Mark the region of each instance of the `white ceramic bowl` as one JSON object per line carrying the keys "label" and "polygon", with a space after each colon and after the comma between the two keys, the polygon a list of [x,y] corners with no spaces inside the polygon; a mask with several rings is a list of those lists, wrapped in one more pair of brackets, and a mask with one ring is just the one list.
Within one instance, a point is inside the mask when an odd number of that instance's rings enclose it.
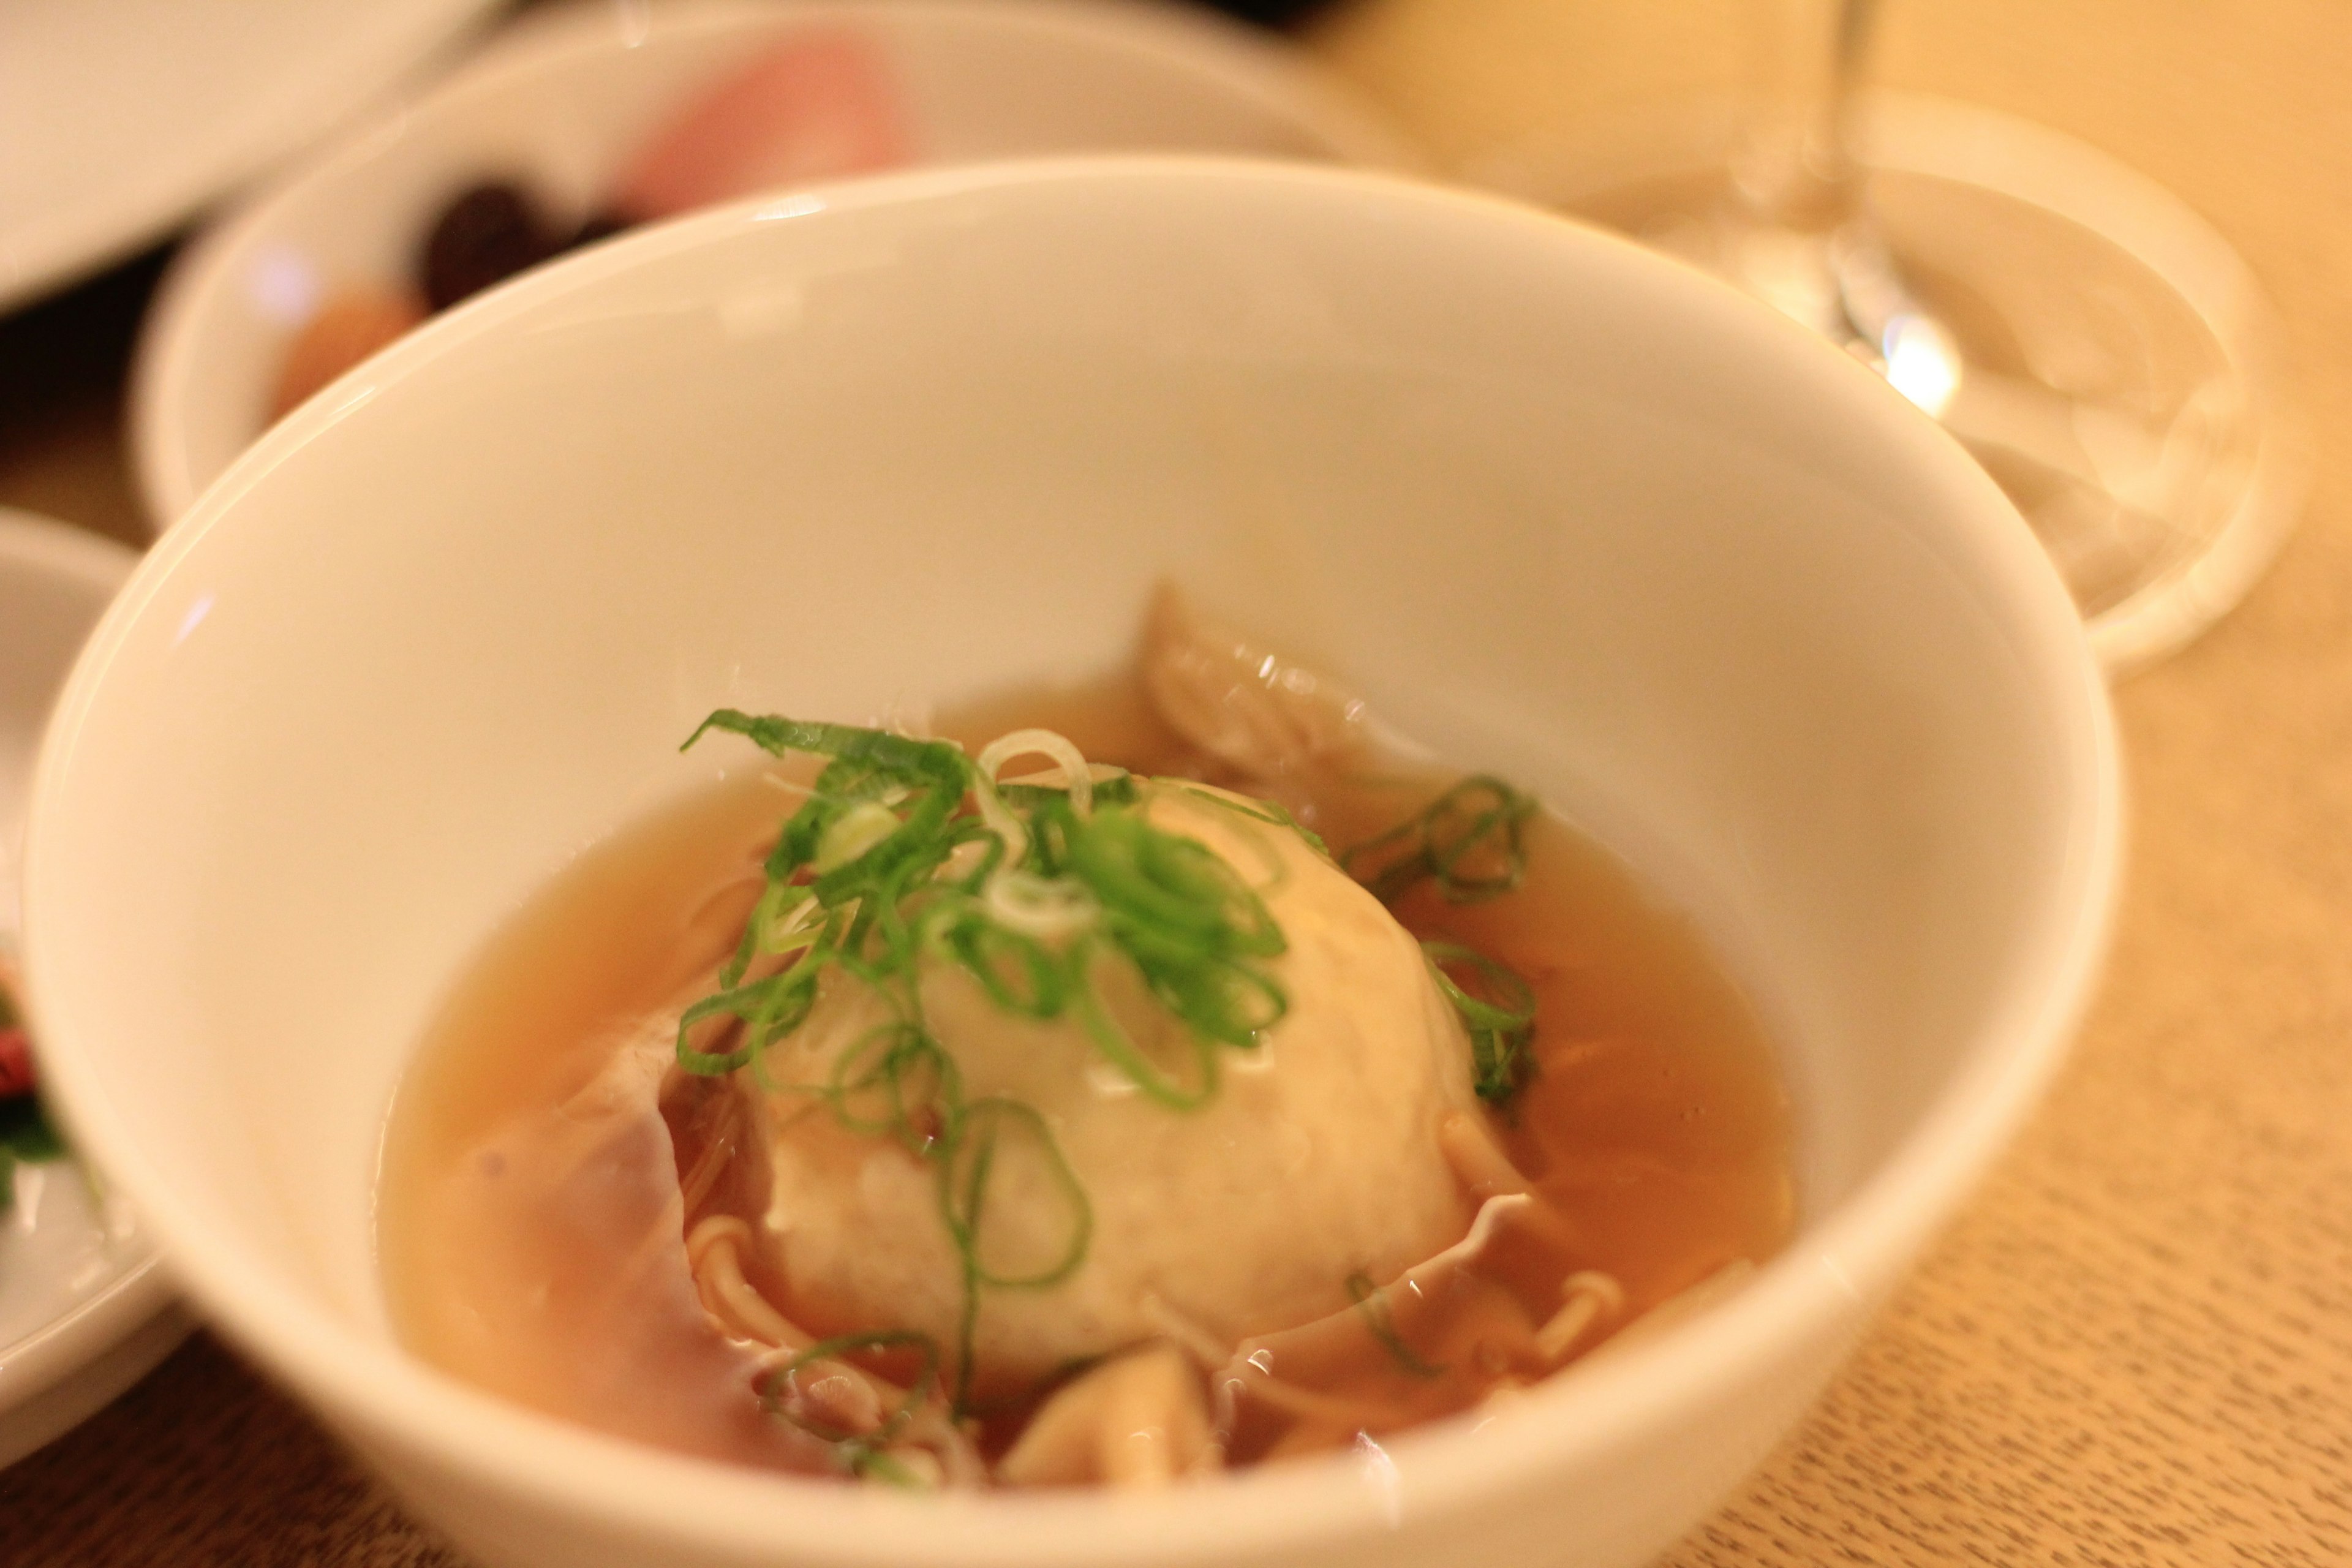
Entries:
{"label": "white ceramic bowl", "polygon": [[915,158],[927,165],[1082,151],[1186,151],[1279,156],[1409,169],[1418,155],[1373,113],[1290,49],[1207,12],[1129,0],[677,0],[661,5],[573,5],[526,18],[460,71],[292,171],[227,216],[175,262],[142,331],[130,397],[134,468],[150,521],[160,531],[261,432],[288,345],[321,299],[352,284],[399,285],[432,215],[457,190],[486,176],[523,177],[549,202],[576,215],[593,209],[655,127],[745,58],[798,31],[852,29],[873,43],[904,103]]}
{"label": "white ceramic bowl", "polygon": [[[18,1168],[14,1184],[15,1203],[0,1219],[0,1468],[38,1448],[108,1403],[146,1373],[185,1335],[189,1321],[172,1305],[172,1291],[153,1247],[125,1205],[104,1195],[68,1161]],[[0,957],[13,957],[19,937],[19,852],[36,749],[51,709],[81,646],[136,564],[137,554],[112,541],[26,512],[0,507]]]}
{"label": "white ceramic bowl", "polygon": [[[1793,1422],[2045,1079],[2092,975],[2117,860],[2118,784],[2105,695],[2070,605],[2037,546],[1981,470],[1883,383],[1747,300],[1632,246],[1486,197],[1275,164],[1110,159],[920,174],[721,211],[633,237],[485,297],[359,369],[268,435],[160,544],[76,671],[40,765],[28,879],[32,996],[73,1126],[148,1214],[197,1303],[363,1451],[421,1512],[488,1564],[1402,1566],[1640,1563],[1701,1517]],[[1802,1228],[1787,1252],[1715,1312],[1559,1380],[1489,1419],[1428,1427],[1370,1455],[1278,1466],[1173,1495],[903,1499],[719,1468],[573,1430],[452,1383],[404,1353],[388,1333],[371,1249],[371,1185],[387,1097],[451,977],[524,896],[598,836],[719,764],[677,742],[714,704],[840,718],[1111,665],[1161,573],[1325,657],[1407,733],[1534,784],[1696,913],[1782,1040],[1801,1137]]]}

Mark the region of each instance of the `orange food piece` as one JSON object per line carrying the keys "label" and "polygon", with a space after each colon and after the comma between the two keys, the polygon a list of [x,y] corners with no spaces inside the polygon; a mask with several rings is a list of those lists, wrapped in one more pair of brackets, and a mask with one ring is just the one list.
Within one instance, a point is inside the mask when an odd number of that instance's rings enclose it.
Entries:
{"label": "orange food piece", "polygon": [[900,100],[884,58],[874,45],[850,28],[805,30],[754,59],[693,100],[650,140],[618,184],[613,205],[634,221],[660,218],[758,191],[899,165],[911,160],[912,147]]}
{"label": "orange food piece", "polygon": [[294,337],[286,353],[269,405],[270,420],[279,418],[345,372],[414,329],[428,314],[423,301],[410,292],[359,287],[331,297]]}

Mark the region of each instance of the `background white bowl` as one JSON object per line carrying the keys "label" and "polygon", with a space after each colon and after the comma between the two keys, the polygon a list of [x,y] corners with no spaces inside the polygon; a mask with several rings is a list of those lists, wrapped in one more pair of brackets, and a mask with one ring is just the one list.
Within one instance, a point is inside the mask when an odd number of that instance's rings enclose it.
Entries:
{"label": "background white bowl", "polygon": [[[18,1169],[14,1205],[0,1219],[0,1468],[37,1449],[114,1398],[147,1372],[185,1335],[189,1321],[177,1310],[155,1251],[121,1202],[104,1197],[70,1161]],[[19,854],[36,749],[55,700],[84,641],[138,562],[137,554],[116,542],[34,514],[0,507],[0,958],[14,957],[19,935]]]}
{"label": "background white bowl", "polygon": [[[725,210],[633,237],[486,296],[353,372],[267,437],[156,549],[75,673],[37,781],[28,889],[32,996],[73,1125],[150,1215],[196,1302],[352,1438],[428,1517],[489,1564],[1636,1564],[1696,1521],[1794,1420],[2053,1065],[2094,966],[2116,863],[2116,769],[2103,689],[2055,574],[1982,471],[1881,382],[1748,300],[1633,247],[1503,203],[1375,178],[1278,166],[1113,159],[915,174]],[[1172,1497],[1001,1496],[917,1501],[726,1469],[572,1430],[451,1383],[404,1355],[388,1334],[370,1245],[374,1152],[394,1079],[455,973],[519,901],[585,844],[724,763],[677,742],[714,704],[838,718],[1107,667],[1129,647],[1147,589],[1163,573],[1342,669],[1405,732],[1535,785],[1694,911],[1774,1026],[1799,1110],[1805,1222],[1790,1250],[1713,1314],[1551,1383],[1503,1413],[1406,1434],[1380,1456],[1281,1465]]]}
{"label": "background white bowl", "polygon": [[1201,151],[1414,168],[1418,154],[1368,108],[1283,45],[1206,11],[1129,0],[678,0],[648,7],[582,4],[529,16],[449,79],[295,169],[227,215],[174,263],[143,326],[131,375],[131,431],[135,473],[152,527],[161,531],[262,431],[288,344],[321,299],[351,285],[398,286],[438,208],[460,189],[485,177],[520,177],[559,210],[583,216],[604,200],[618,172],[670,114],[761,48],[803,29],[849,27],[873,41],[903,96],[917,163],[934,165],[1078,151]]}
{"label": "background white bowl", "polygon": [[319,6],[315,0],[71,0],[70,4],[15,4],[0,9],[0,311],[119,258],[318,137],[433,58],[488,11],[496,0],[377,0],[362,8]]}

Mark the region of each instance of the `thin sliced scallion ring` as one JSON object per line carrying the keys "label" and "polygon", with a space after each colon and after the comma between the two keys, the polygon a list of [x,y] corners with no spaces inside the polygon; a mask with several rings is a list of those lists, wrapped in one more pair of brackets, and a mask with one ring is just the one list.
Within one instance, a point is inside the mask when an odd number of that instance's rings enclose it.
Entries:
{"label": "thin sliced scallion ring", "polygon": [[[919,1157],[954,1136],[961,1112],[961,1076],[952,1058],[918,1025],[897,1020],[876,1026],[835,1059],[830,1080],[821,1090],[840,1123],[851,1131],[893,1139]],[[877,1089],[887,1097],[887,1109],[881,1116],[863,1114],[851,1097]],[[931,1074],[929,1089],[920,1105],[909,1103],[908,1085],[919,1070]],[[918,1111],[930,1110],[937,1125],[928,1130],[916,1124]]]}
{"label": "thin sliced scallion ring", "polygon": [[[1259,860],[1265,870],[1264,878],[1255,884],[1244,883],[1262,899],[1279,889],[1287,879],[1287,867],[1260,829],[1260,826],[1284,825],[1279,806],[1265,814],[1253,810],[1222,793],[1200,786],[1181,786],[1180,794],[1224,810],[1238,819],[1233,826],[1235,835]],[[1305,830],[1289,822],[1290,830],[1306,838]]]}
{"label": "thin sliced scallion ring", "polygon": [[[1507,965],[1462,944],[1425,941],[1422,945],[1436,982],[1460,1016],[1473,1046],[1473,1084],[1480,1098],[1498,1102],[1509,1100],[1520,1086],[1528,1068],[1537,1011],[1536,996],[1528,982]],[[1445,973],[1444,965],[1451,963],[1473,969],[1501,1001],[1489,1001],[1473,995]]]}
{"label": "thin sliced scallion ring", "polygon": [[[761,1373],[752,1384],[764,1411],[834,1448],[845,1469],[855,1473],[859,1460],[882,1449],[905,1428],[926,1398],[938,1387],[940,1354],[936,1340],[916,1331],[888,1330],[839,1335],[816,1342],[780,1363]],[[788,1409],[783,1389],[804,1370],[823,1361],[844,1360],[850,1352],[877,1352],[911,1346],[922,1351],[921,1366],[897,1406],[869,1433],[835,1432],[810,1423]]]}
{"label": "thin sliced scallion ring", "polygon": [[1008,732],[985,746],[972,765],[973,795],[981,819],[1006,844],[1005,870],[1019,867],[1030,849],[1030,831],[1004,800],[997,776],[1006,763],[1026,755],[1043,755],[1061,768],[1066,795],[1076,814],[1082,818],[1091,811],[1093,786],[1091,772],[1077,747],[1058,732],[1036,727]]}
{"label": "thin sliced scallion ring", "polygon": [[[1340,853],[1338,863],[1384,902],[1391,904],[1423,880],[1434,881],[1441,898],[1456,904],[1484,902],[1516,889],[1524,879],[1527,864],[1525,826],[1539,808],[1536,800],[1495,775],[1480,773],[1459,779],[1412,817]],[[1462,875],[1458,869],[1465,859],[1481,851],[1498,855],[1501,868],[1489,875]]]}
{"label": "thin sliced scallion ring", "polygon": [[982,988],[996,1005],[1008,1012],[1040,1020],[1056,1018],[1066,1009],[1066,978],[1059,960],[1043,942],[1017,930],[979,917],[946,923],[938,942]]}
{"label": "thin sliced scallion ring", "polygon": [[1061,767],[1065,790],[1075,813],[1083,819],[1092,812],[1094,781],[1092,768],[1076,744],[1056,731],[1039,727],[1011,731],[997,738],[982,750],[973,765],[977,776],[994,788],[1004,763],[1022,756],[1041,755]]}
{"label": "thin sliced scallion ring", "polygon": [[1360,1271],[1351,1274],[1345,1283],[1353,1304],[1363,1319],[1368,1331],[1402,1370],[1414,1376],[1433,1380],[1444,1376],[1448,1369],[1445,1364],[1430,1363],[1410,1348],[1395,1327],[1383,1288],[1376,1286],[1368,1275]]}
{"label": "thin sliced scallion ring", "polygon": [[[1195,1087],[1188,1088],[1170,1078],[1136,1046],[1103,1005],[1096,987],[1082,981],[1074,988],[1076,1011],[1088,1036],[1107,1060],[1148,1097],[1174,1110],[1192,1110],[1206,1105],[1216,1094],[1219,1078],[1213,1044],[1195,1033],[1190,1037],[1198,1078]],[[1075,951],[1074,972],[1090,957],[1083,944]]]}
{"label": "thin sliced scallion ring", "polygon": [[891,806],[879,799],[859,802],[831,821],[820,839],[812,867],[821,875],[855,861],[900,829],[900,820]]}
{"label": "thin sliced scallion ring", "polygon": [[[779,956],[808,947],[820,937],[824,925],[822,910],[814,896],[804,894],[793,903],[791,895],[801,890],[789,884],[772,883],[752,915],[752,927],[758,932],[757,952],[771,956]],[[789,902],[791,907],[776,912]]]}
{"label": "thin sliced scallion ring", "polygon": [[1325,859],[1333,858],[1323,838],[1299,822],[1295,815],[1277,802],[1242,797],[1186,780],[1160,780],[1160,784],[1223,808],[1244,818],[1291,830]]}
{"label": "thin sliced scallion ring", "polygon": [[[1060,1283],[1076,1271],[1087,1253],[1094,1225],[1092,1205],[1041,1114],[1027,1103],[1003,1097],[988,1097],[968,1103],[959,1121],[953,1143],[940,1167],[940,1197],[943,1217],[967,1256],[971,1275],[980,1284],[1005,1289],[1045,1289]],[[981,1258],[990,1179],[999,1154],[998,1143],[1007,1126],[1024,1129],[1043,1155],[1048,1175],[1069,1206],[1069,1232],[1061,1248],[1045,1262],[1024,1272],[1004,1272],[991,1268]]]}
{"label": "thin sliced scallion ring", "polygon": [[981,897],[989,915],[1000,924],[1040,942],[1066,942],[1093,929],[1102,917],[1101,904],[1088,889],[1069,878],[1049,879],[1016,868],[1003,868],[985,882]]}

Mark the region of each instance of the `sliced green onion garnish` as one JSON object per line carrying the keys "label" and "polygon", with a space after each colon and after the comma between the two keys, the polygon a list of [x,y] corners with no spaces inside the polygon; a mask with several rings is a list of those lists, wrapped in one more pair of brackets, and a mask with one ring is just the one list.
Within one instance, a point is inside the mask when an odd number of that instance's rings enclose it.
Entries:
{"label": "sliced green onion garnish", "polygon": [[[999,1096],[971,1101],[959,1121],[952,1146],[940,1170],[943,1212],[951,1233],[967,1247],[977,1279],[982,1284],[1013,1289],[1042,1289],[1060,1283],[1076,1270],[1085,1255],[1094,1222],[1090,1205],[1041,1115],[1027,1104]],[[992,1246],[987,1208],[993,1177],[1008,1167],[1016,1169],[1016,1179],[1034,1188],[1040,1176],[1061,1210],[1057,1237],[1039,1258],[1006,1257],[1001,1241]]]}
{"label": "sliced green onion garnish", "polygon": [[1444,1364],[1427,1362],[1407,1346],[1395,1328],[1383,1289],[1374,1285],[1369,1276],[1360,1271],[1349,1276],[1345,1285],[1369,1331],[1403,1370],[1415,1376],[1433,1379],[1444,1375],[1447,1369]]}
{"label": "sliced green onion garnish", "polygon": [[[676,1048],[686,1071],[721,1075],[763,1060],[810,1016],[830,970],[871,986],[895,1015],[842,1052],[826,1084],[769,1086],[821,1096],[846,1128],[895,1140],[938,1170],[942,1219],[958,1245],[965,1282],[956,1402],[961,1409],[971,1380],[970,1348],[982,1289],[1046,1288],[1080,1266],[1091,1234],[1091,1209],[1045,1121],[1030,1107],[1002,1098],[966,1102],[953,1060],[923,1020],[918,965],[924,960],[960,966],[1003,1012],[1043,1021],[1073,1016],[1106,1061],[1152,1099],[1178,1110],[1203,1104],[1216,1092],[1218,1050],[1250,1047],[1286,1013],[1288,999],[1266,965],[1286,944],[1262,898],[1207,847],[1147,820],[1148,794],[1130,774],[1096,772],[1067,740],[1049,731],[1016,731],[970,760],[952,743],[720,710],[686,744],[714,730],[740,735],[777,756],[803,752],[828,759],[766,859],[766,886],[716,992],[684,1011]],[[989,1192],[1011,1163],[1024,1163],[1067,1207],[1063,1243],[1046,1258],[1006,1259],[986,1224]],[[1129,963],[1150,994],[1183,1024],[1184,1060],[1165,1066],[1134,1045],[1101,1001],[1096,964]],[[1023,756],[1043,756],[1060,769],[1060,782],[996,783],[997,770]],[[1286,812],[1258,818],[1294,828]]]}
{"label": "sliced green onion garnish", "polygon": [[[1500,963],[1460,944],[1425,941],[1422,944],[1438,984],[1459,1014],[1473,1046],[1473,1084],[1480,1097],[1492,1101],[1508,1100],[1521,1085],[1529,1061],[1537,1008],[1533,990],[1522,977]],[[1447,965],[1469,971],[1484,995],[1474,995],[1447,973]]]}
{"label": "sliced green onion garnish", "polygon": [[[832,1447],[844,1470],[858,1474],[906,1427],[916,1411],[937,1386],[940,1359],[939,1345],[929,1336],[909,1331],[879,1331],[842,1335],[820,1341],[761,1374],[752,1386],[766,1411]],[[898,1405],[870,1432],[844,1431],[823,1423],[803,1407],[798,1386],[799,1373],[819,1363],[857,1352],[883,1352],[910,1347],[921,1351],[921,1367]]]}
{"label": "sliced green onion garnish", "polygon": [[1491,774],[1475,774],[1458,781],[1412,818],[1342,852],[1339,864],[1385,903],[1391,903],[1424,880],[1433,881],[1442,898],[1457,904],[1485,901],[1517,889],[1528,867],[1524,828],[1538,808],[1536,800]]}

